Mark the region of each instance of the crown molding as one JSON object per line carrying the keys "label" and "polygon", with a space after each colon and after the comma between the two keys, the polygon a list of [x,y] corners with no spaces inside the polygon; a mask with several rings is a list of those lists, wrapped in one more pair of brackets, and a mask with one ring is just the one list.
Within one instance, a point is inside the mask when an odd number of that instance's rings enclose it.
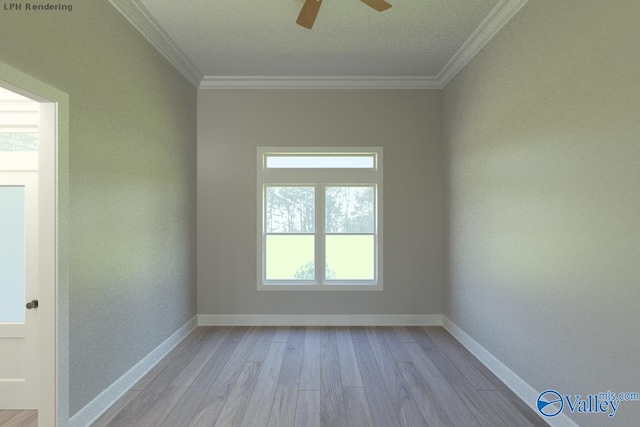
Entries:
{"label": "crown molding", "polygon": [[443,89],[487,43],[492,39],[513,16],[527,3],[527,0],[501,0],[492,10],[479,25],[470,36],[439,72],[436,79],[440,84]]}
{"label": "crown molding", "polygon": [[169,36],[146,8],[141,4],[139,0],[109,0],[109,1],[168,61],[195,87],[197,88],[202,78],[202,75],[191,61],[187,57]]}
{"label": "crown molding", "polygon": [[373,89],[418,90],[443,89],[528,1],[526,0],[500,0],[469,37],[444,66],[436,76],[257,76],[203,76],[186,56],[139,0],[109,0],[112,5],[193,85],[199,89],[343,89]]}
{"label": "crown molding", "polygon": [[384,76],[378,77],[364,76],[267,76],[205,76],[198,89],[331,89],[376,89],[417,90],[440,89],[440,84],[435,78],[419,76],[414,77],[402,76]]}
{"label": "crown molding", "polygon": [[416,90],[443,89],[464,67],[502,28],[527,2],[527,0],[501,0],[496,5],[436,76],[385,76],[381,77],[357,76],[324,77],[284,76],[205,76],[199,85],[199,89],[403,89]]}

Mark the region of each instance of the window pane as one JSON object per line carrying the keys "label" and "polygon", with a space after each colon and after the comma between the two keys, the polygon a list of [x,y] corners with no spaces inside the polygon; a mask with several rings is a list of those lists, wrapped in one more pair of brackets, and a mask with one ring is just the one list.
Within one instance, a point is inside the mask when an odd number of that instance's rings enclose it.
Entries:
{"label": "window pane", "polygon": [[374,233],[374,187],[326,187],[326,233]]}
{"label": "window pane", "polygon": [[314,280],[315,276],[315,262],[314,235],[268,235],[266,238],[266,280]]}
{"label": "window pane", "polygon": [[37,151],[39,142],[38,133],[30,133],[8,132],[0,132],[0,151]]}
{"label": "window pane", "polygon": [[25,229],[25,192],[24,187],[0,187],[0,322],[24,322],[25,318]]}
{"label": "window pane", "polygon": [[269,168],[365,168],[372,169],[375,164],[374,155],[360,155],[356,156],[352,155],[327,155],[323,156],[317,155],[298,156],[282,155],[268,155],[266,158],[266,167]]}
{"label": "window pane", "polygon": [[346,235],[333,235],[331,236],[326,236],[326,267],[325,276],[327,280],[375,280],[374,270],[375,266],[374,257],[374,235],[358,235],[354,236]]}
{"label": "window pane", "polygon": [[267,187],[266,192],[266,231],[269,233],[313,233],[315,228],[314,224],[315,214],[315,187]]}
{"label": "window pane", "polygon": [[39,119],[39,103],[23,96],[0,87],[0,152],[5,151],[37,151],[39,139],[38,137]]}

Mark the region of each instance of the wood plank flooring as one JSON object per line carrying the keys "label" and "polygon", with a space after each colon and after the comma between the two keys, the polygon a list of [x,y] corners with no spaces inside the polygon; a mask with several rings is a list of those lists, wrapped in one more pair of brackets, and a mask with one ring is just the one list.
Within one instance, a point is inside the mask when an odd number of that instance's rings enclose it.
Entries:
{"label": "wood plank flooring", "polygon": [[194,331],[94,423],[93,427],[195,426],[250,427],[323,427],[468,426],[505,427],[515,425],[522,427],[547,426],[538,416],[441,327],[199,327]]}
{"label": "wood plank flooring", "polygon": [[0,427],[37,427],[37,411],[27,411],[5,410],[0,410]]}

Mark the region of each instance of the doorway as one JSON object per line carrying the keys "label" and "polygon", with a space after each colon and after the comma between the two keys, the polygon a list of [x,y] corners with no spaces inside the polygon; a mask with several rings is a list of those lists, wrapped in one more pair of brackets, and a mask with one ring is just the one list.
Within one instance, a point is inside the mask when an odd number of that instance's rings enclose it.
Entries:
{"label": "doorway", "polygon": [[0,80],[0,355],[0,410],[37,410],[39,414],[38,426],[53,426],[56,422],[56,289],[57,283],[56,248],[56,172],[57,110],[56,104]]}

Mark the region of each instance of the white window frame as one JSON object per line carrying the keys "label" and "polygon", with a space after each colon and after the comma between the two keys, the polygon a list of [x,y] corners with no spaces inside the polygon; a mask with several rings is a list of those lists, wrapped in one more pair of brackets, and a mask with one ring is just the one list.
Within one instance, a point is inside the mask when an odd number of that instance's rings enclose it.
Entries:
{"label": "white window frame", "polygon": [[[257,154],[257,291],[316,291],[361,291],[365,290],[376,291],[383,291],[383,147],[258,147]],[[315,186],[315,265],[325,266],[325,230],[324,217],[325,213],[324,196],[319,196],[326,186],[374,186],[374,280],[324,280],[324,267],[316,276],[320,276],[320,281],[278,280],[266,280],[266,190],[267,186]],[[317,155],[321,156],[340,155],[359,155],[374,156],[374,168],[266,168],[266,158],[270,155]]]}

